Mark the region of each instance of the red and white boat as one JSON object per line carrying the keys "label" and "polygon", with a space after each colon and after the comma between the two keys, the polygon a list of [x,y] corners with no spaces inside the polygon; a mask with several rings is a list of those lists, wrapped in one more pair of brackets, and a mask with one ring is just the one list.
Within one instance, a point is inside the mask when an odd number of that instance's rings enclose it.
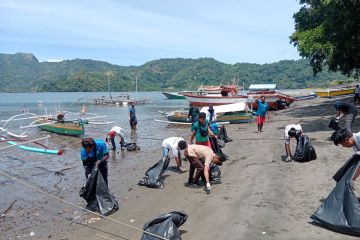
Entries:
{"label": "red and white boat", "polygon": [[292,103],[297,100],[295,98],[289,95],[276,91],[276,84],[252,84],[249,88],[250,92],[246,93],[249,98],[249,107],[253,109],[257,109],[257,104],[256,100],[263,96],[265,97],[265,100],[268,104],[270,109],[276,110],[286,108]]}
{"label": "red and white boat", "polygon": [[248,96],[246,95],[237,95],[238,91],[236,86],[228,86],[222,85],[224,86],[221,86],[220,94],[197,94],[187,93],[183,94],[186,98],[193,106],[198,107],[202,107],[212,105],[214,106],[219,105],[231,104],[235,103],[244,102],[248,102]]}

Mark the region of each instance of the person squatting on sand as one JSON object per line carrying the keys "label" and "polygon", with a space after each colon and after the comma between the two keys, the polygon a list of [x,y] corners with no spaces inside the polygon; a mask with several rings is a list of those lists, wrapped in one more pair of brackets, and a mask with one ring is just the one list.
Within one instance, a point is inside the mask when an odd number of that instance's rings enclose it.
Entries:
{"label": "person squatting on sand", "polygon": [[136,103],[132,102],[130,107],[129,108],[129,120],[130,126],[132,130],[136,130],[137,121],[136,114],[135,104]]}
{"label": "person squatting on sand", "polygon": [[289,162],[292,161],[293,155],[292,157],[290,146],[290,139],[295,137],[298,142],[298,137],[299,135],[303,135],[304,133],[300,124],[290,124],[285,127],[284,135],[285,145],[286,154],[287,156],[285,161]]}
{"label": "person squatting on sand", "polygon": [[[180,150],[184,150],[184,155],[188,160],[190,164],[189,177],[188,181],[186,185],[190,187],[197,188],[202,187],[199,183],[199,178],[203,175],[205,179],[206,185],[204,189],[209,195],[211,187],[210,182],[210,163],[212,162],[216,164],[220,164],[224,159],[222,159],[222,155],[216,155],[209,147],[200,145],[189,145],[184,141],[179,141],[178,145]],[[193,176],[196,168],[196,172],[195,177]]]}
{"label": "person squatting on sand", "polygon": [[348,131],[352,132],[352,124],[357,114],[357,111],[355,105],[351,103],[340,101],[336,101],[335,105],[334,105],[336,109],[336,119],[338,120],[343,117],[345,117],[345,128],[349,130]]}
{"label": "person squatting on sand", "polygon": [[192,127],[192,133],[190,141],[191,144],[193,144],[193,140],[195,136],[196,140],[196,144],[198,145],[202,145],[207,146],[210,148],[211,148],[211,144],[209,140],[209,135],[213,137],[216,137],[212,132],[210,128],[209,122],[206,119],[206,115],[203,111],[199,114],[199,118],[197,122],[196,121]]}
{"label": "person squatting on sand", "polygon": [[265,122],[266,116],[269,118],[268,110],[269,108],[268,103],[265,102],[265,98],[266,97],[262,96],[257,100],[258,107],[257,108],[256,114],[257,124],[257,129],[258,133],[262,132],[262,129]]}
{"label": "person squatting on sand", "polygon": [[169,154],[170,149],[172,150],[177,166],[177,170],[178,170],[180,174],[188,171],[186,169],[182,167],[181,158],[181,153],[179,149],[178,143],[181,141],[184,141],[184,139],[179,137],[171,137],[164,139],[162,143],[163,159],[166,155],[167,157]]}
{"label": "person squatting on sand", "polygon": [[110,131],[106,137],[106,142],[108,142],[108,136],[112,145],[112,149],[110,150],[116,150],[115,138],[116,134],[120,137],[120,142],[121,150],[122,150],[126,149],[122,146],[124,146],[124,132],[122,128],[118,126],[114,126]]}
{"label": "person squatting on sand", "polygon": [[105,141],[100,139],[96,140],[92,138],[84,138],[81,142],[82,147],[80,151],[81,157],[82,162],[84,167],[86,179],[88,179],[89,176],[96,166],[98,168],[104,179],[107,185],[108,183],[108,171],[107,160],[109,157],[109,150],[107,146]]}
{"label": "person squatting on sand", "polygon": [[[341,145],[346,148],[352,148],[354,153],[358,155],[360,155],[360,132],[356,133],[351,132],[347,129],[338,129],[332,134],[331,139],[334,143],[336,146]],[[360,174],[360,169],[359,167],[356,171],[352,180],[356,180]]]}

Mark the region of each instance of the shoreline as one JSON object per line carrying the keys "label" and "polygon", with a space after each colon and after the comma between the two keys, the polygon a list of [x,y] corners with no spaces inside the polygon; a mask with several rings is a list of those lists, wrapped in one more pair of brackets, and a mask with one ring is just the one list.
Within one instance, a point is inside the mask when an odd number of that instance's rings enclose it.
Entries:
{"label": "shoreline", "polygon": [[[332,132],[327,126],[335,111],[332,104],[340,98],[328,99],[315,98],[310,100],[296,102],[288,109],[270,112],[270,117],[265,124],[263,133],[256,134],[256,124],[235,124],[226,126],[229,136],[234,141],[227,143],[223,151],[231,157],[222,165],[222,183],[213,185],[211,194],[207,195],[202,189],[193,189],[184,187],[188,174],[179,174],[168,169],[165,173],[165,189],[152,189],[136,185],[147,169],[161,157],[161,141],[150,142],[147,151],[127,152],[123,155],[109,156],[109,189],[119,201],[120,209],[109,217],[142,229],[144,223],[160,215],[171,211],[184,210],[188,215],[188,220],[180,228],[182,239],[351,239],[355,237],[337,233],[311,224],[310,216],[321,204],[320,200],[327,196],[336,184],[331,178],[336,171],[352,154],[351,150],[335,146],[328,139]],[[91,214],[84,215],[81,211],[48,199],[44,209],[50,206],[60,210],[54,218],[61,225],[56,231],[47,233],[47,239],[105,239],[96,234],[112,239],[140,239],[141,233],[103,219],[99,219]],[[317,160],[306,163],[292,162],[288,163],[283,161],[285,153],[283,139],[283,130],[286,124],[300,123],[312,142],[318,156]],[[190,133],[186,127],[177,127],[159,124],[159,128],[164,130],[166,137],[175,134],[189,141]],[[18,231],[25,231],[29,233],[34,229],[35,234],[48,226],[54,222],[46,222],[35,218],[35,226],[16,227]],[[79,183],[83,183],[83,170],[78,163],[75,172],[79,175],[74,179],[64,179],[75,182],[71,188],[71,194],[77,194],[80,187]],[[85,206],[85,202],[78,195],[70,197],[76,203]],[[10,234],[11,229],[1,229],[6,239],[14,236]],[[40,210],[34,210],[29,216],[49,214]],[[360,126],[355,119],[354,130],[359,132]],[[95,222],[80,225],[65,219],[83,224],[91,219]],[[294,153],[295,141],[291,141],[291,149]],[[171,154],[170,166],[174,166],[175,162]],[[28,234],[18,239],[31,239]],[[36,235],[32,239],[45,239]],[[360,184],[355,182],[355,188],[360,188]],[[75,146],[71,153],[77,153]],[[10,218],[2,218],[2,223]],[[189,166],[187,162],[183,162],[185,167]],[[67,182],[66,188],[73,184]],[[343,99],[352,100],[348,97]],[[60,187],[64,187],[61,182]]]}

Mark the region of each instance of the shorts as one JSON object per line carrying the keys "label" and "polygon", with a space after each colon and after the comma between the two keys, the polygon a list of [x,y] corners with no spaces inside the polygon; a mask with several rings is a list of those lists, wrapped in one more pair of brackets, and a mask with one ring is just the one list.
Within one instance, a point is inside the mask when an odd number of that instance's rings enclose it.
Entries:
{"label": "shorts", "polygon": [[265,122],[266,117],[264,116],[257,116],[256,120],[257,118],[257,124],[264,124]]}
{"label": "shorts", "polygon": [[196,145],[200,145],[207,146],[210,148],[211,148],[211,144],[209,140],[206,142],[196,142]]}

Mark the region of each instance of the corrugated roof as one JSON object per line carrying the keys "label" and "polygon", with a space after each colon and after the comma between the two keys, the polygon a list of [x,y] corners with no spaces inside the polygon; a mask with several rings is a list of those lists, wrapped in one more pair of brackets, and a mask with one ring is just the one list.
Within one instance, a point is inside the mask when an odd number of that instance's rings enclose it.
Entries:
{"label": "corrugated roof", "polygon": [[249,90],[272,90],[276,89],[276,84],[252,84],[249,86]]}

